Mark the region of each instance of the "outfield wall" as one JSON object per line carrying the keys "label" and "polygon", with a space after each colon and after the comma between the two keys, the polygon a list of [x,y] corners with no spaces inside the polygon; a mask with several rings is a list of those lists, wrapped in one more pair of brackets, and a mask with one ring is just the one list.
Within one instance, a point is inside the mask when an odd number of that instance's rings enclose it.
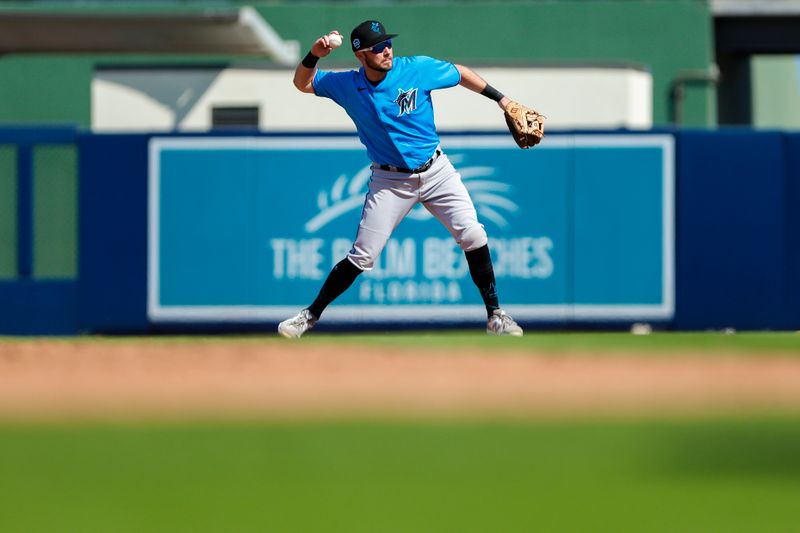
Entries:
{"label": "outfield wall", "polygon": [[[0,280],[0,333],[142,332],[211,329],[272,331],[278,320],[310,302],[332,264],[345,254],[356,227],[369,169],[358,141],[350,134],[153,135],[149,134],[101,135],[61,130],[8,130],[1,137],[16,157],[1,176],[23,207],[3,230],[2,260],[15,271]],[[800,202],[800,134],[736,130],[633,133],[551,133],[543,144],[530,152],[517,149],[504,133],[443,134],[443,144],[469,188],[491,239],[500,294],[504,305],[525,325],[545,327],[623,326],[641,320],[676,329],[796,329],[800,327],[800,216],[794,206]],[[366,274],[326,313],[326,327],[429,327],[433,324],[470,325],[480,323],[481,305],[460,253],[445,230],[423,210],[415,210],[398,228],[373,272]],[[41,224],[57,227],[63,217],[35,200],[44,166],[30,163],[34,153],[52,144],[77,150],[80,195],[78,274],[47,275],[49,256],[33,245]],[[4,257],[12,247],[16,253],[13,262]]]}

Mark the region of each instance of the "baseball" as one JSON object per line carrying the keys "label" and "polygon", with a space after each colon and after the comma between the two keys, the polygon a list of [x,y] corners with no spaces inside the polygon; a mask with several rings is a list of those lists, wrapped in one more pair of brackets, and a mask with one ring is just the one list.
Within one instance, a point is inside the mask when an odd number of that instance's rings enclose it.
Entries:
{"label": "baseball", "polygon": [[343,40],[341,35],[333,33],[327,35],[328,43],[331,48],[337,48],[342,45]]}

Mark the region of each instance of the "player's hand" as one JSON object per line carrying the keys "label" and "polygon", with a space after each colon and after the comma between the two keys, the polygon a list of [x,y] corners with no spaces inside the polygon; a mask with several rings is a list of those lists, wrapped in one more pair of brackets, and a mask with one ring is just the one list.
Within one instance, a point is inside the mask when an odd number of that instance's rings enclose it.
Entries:
{"label": "player's hand", "polygon": [[502,99],[497,102],[499,107],[500,107],[504,112],[507,107],[510,102],[511,104],[511,100],[506,96],[503,96]]}
{"label": "player's hand", "polygon": [[318,57],[324,57],[330,54],[334,47],[331,46],[328,39],[328,35],[333,34],[339,34],[338,30],[333,30],[328,34],[324,35],[315,41],[311,48],[311,53]]}

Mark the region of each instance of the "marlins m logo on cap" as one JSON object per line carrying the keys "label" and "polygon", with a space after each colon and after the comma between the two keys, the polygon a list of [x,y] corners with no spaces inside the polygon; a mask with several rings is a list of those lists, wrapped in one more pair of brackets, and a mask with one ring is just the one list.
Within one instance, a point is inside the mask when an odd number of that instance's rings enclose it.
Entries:
{"label": "marlins m logo on cap", "polygon": [[374,20],[367,20],[358,25],[352,30],[351,35],[352,50],[356,52],[363,49],[369,48],[377,44],[397,36],[397,34],[387,34],[385,28],[381,22]]}

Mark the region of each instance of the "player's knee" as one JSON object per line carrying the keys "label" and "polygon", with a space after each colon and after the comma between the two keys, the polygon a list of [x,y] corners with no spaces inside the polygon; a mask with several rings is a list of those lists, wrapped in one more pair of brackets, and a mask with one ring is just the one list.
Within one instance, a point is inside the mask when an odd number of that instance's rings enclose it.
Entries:
{"label": "player's knee", "polygon": [[478,224],[465,229],[461,234],[458,242],[462,250],[466,252],[480,248],[488,243],[488,237],[483,226]]}
{"label": "player's knee", "polygon": [[366,247],[360,246],[356,243],[351,249],[347,256],[348,259],[357,267],[362,270],[367,271],[373,268],[377,255],[374,251]]}

